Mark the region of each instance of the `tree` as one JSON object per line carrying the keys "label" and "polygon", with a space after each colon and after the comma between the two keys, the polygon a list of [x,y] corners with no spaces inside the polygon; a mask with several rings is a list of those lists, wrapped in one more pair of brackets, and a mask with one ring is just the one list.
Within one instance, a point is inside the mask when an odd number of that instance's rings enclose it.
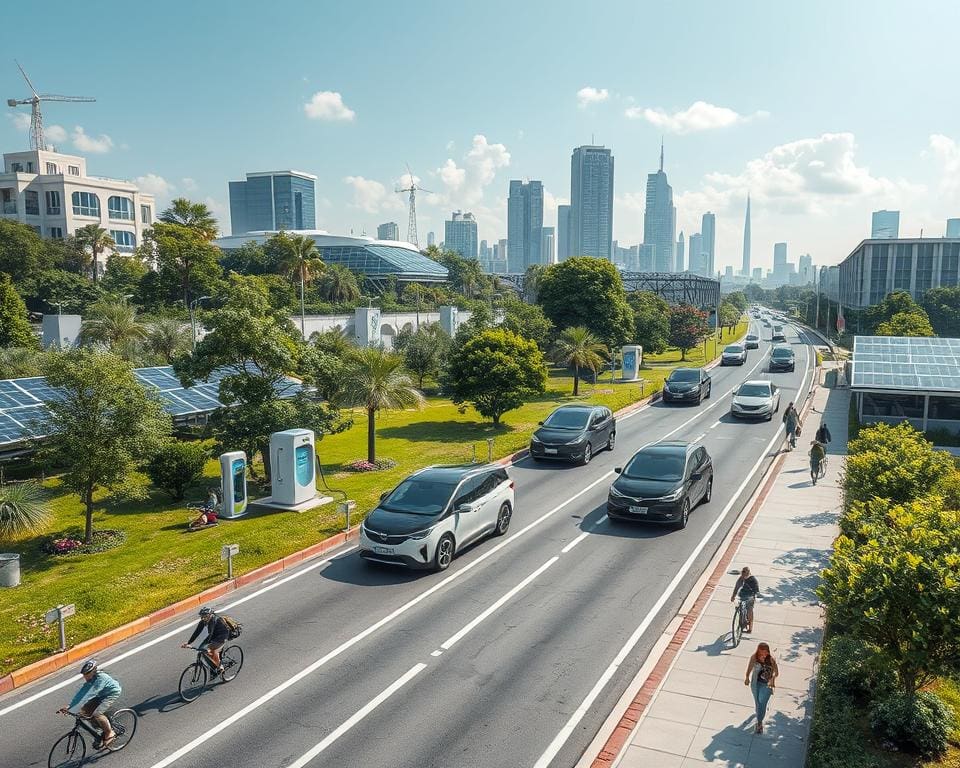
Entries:
{"label": "tree", "polygon": [[197,232],[206,240],[211,240],[217,237],[218,231],[218,224],[213,214],[205,203],[199,202],[193,202],[184,198],[177,198],[160,214],[159,220],[164,223],[182,226]]}
{"label": "tree", "polygon": [[6,540],[40,530],[47,526],[52,516],[43,488],[35,479],[19,483],[9,483],[0,485],[0,540]]}
{"label": "tree", "polygon": [[352,406],[363,407],[367,413],[367,460],[372,463],[376,461],[376,439],[375,418],[380,410],[396,410],[422,406],[424,399],[421,393],[413,387],[413,382],[403,370],[404,359],[399,355],[378,347],[358,349],[347,363],[347,373],[344,385],[344,402]]}
{"label": "tree", "polygon": [[634,317],[626,298],[626,294],[620,274],[612,263],[604,259],[580,256],[546,267],[540,280],[539,301],[546,315],[558,329],[579,326],[585,327],[609,347],[616,348],[632,339],[634,328]]}
{"label": "tree", "polygon": [[44,353],[37,348],[11,347],[7,348],[0,348],[0,379],[26,378],[42,375],[42,365]]}
{"label": "tree", "polygon": [[667,350],[670,331],[670,305],[656,293],[649,291],[638,291],[628,295],[628,301],[633,309],[635,320],[635,333],[634,340],[641,346],[644,353],[653,354],[659,354]]}
{"label": "tree", "polygon": [[489,287],[490,281],[483,273],[477,260],[464,258],[458,252],[447,250],[442,252],[435,246],[429,246],[424,253],[447,268],[450,282],[456,291],[468,298],[472,298],[485,287]]}
{"label": "tree", "polygon": [[99,258],[105,251],[114,249],[116,245],[109,233],[97,224],[93,223],[77,229],[74,235],[77,242],[84,251],[90,250],[90,258],[91,273],[94,284],[99,280]]}
{"label": "tree", "polygon": [[129,364],[110,352],[95,349],[77,348],[47,356],[44,368],[47,383],[61,392],[62,398],[48,401],[49,416],[44,426],[48,436],[47,449],[51,461],[66,468],[61,477],[64,487],[80,496],[85,512],[84,542],[91,543],[93,531],[94,493],[102,489],[118,492],[129,491],[135,479],[134,474],[162,443],[171,430],[171,420],[161,407],[159,400],[148,394],[135,377]]}
{"label": "tree", "polygon": [[85,344],[101,344],[127,361],[136,360],[141,344],[148,338],[148,328],[138,320],[136,307],[124,301],[104,299],[91,306],[89,318],[82,323],[79,341]]}
{"label": "tree", "polygon": [[14,288],[8,275],[0,272],[0,347],[15,347],[37,349],[40,345],[32,329],[28,319],[26,307],[21,297]]}
{"label": "tree", "polygon": [[524,277],[523,288],[523,300],[528,303],[535,304],[539,301],[539,291],[542,277],[547,267],[541,264],[534,264],[527,267]]}
{"label": "tree", "polygon": [[13,281],[18,283],[52,266],[43,239],[28,225],[6,219],[0,219],[0,271],[10,275]]}
{"label": "tree", "polygon": [[544,357],[534,341],[525,339],[505,329],[486,329],[478,332],[459,345],[455,346],[443,377],[444,388],[458,405],[469,403],[483,416],[492,420],[495,427],[499,424],[503,414],[519,407],[527,400],[543,393],[546,389],[547,375]]}
{"label": "tree", "polygon": [[37,312],[47,313],[58,311],[84,313],[89,306],[103,298],[103,290],[99,284],[95,284],[88,278],[60,269],[45,270],[18,284],[18,288],[29,310]]}
{"label": "tree", "polygon": [[341,358],[348,356],[355,348],[339,328],[332,328],[323,332],[315,332],[311,335],[310,343],[318,349],[328,354]]}
{"label": "tree", "polygon": [[707,322],[707,313],[687,304],[680,304],[670,308],[670,329],[669,344],[680,349],[682,360],[686,360],[686,355],[688,351],[699,344],[710,332]]}
{"label": "tree", "polygon": [[269,259],[272,254],[276,260],[280,273],[295,281],[299,279],[301,320],[301,333],[305,336],[305,301],[304,297],[305,287],[313,278],[322,273],[324,266],[313,238],[302,235],[289,235],[283,231],[272,237],[264,247]]}
{"label": "tree", "polygon": [[243,244],[239,248],[224,252],[220,260],[220,265],[225,272],[233,271],[245,275],[266,275],[270,270],[266,253],[262,245],[252,240]]}
{"label": "tree", "polygon": [[189,351],[191,344],[191,331],[185,324],[175,317],[160,317],[153,321],[148,327],[146,338],[146,347],[152,354],[157,356],[164,364],[172,364],[175,358]]}
{"label": "tree", "polygon": [[875,335],[882,336],[915,337],[931,337],[935,335],[927,313],[920,307],[910,312],[902,312],[894,314],[888,321],[880,323],[875,330]]}
{"label": "tree", "polygon": [[921,303],[937,336],[948,338],[960,338],[960,287],[941,287],[928,290],[923,297]]}
{"label": "tree", "polygon": [[718,325],[722,328],[734,328],[738,324],[743,313],[737,306],[728,300],[721,301],[718,316]]}
{"label": "tree", "polygon": [[319,293],[323,298],[336,303],[351,303],[356,301],[360,298],[361,292],[359,283],[355,275],[346,267],[336,264],[328,264],[319,281]]}
{"label": "tree", "polygon": [[202,230],[179,224],[158,221],[147,231],[141,253],[156,260],[158,289],[165,301],[183,301],[185,308],[195,296],[214,293],[222,273],[219,263],[220,250],[210,242]]}
{"label": "tree", "polygon": [[103,290],[120,300],[126,296],[136,297],[140,290],[140,285],[149,270],[139,257],[115,253],[107,258],[106,266],[101,283]]}
{"label": "tree", "polygon": [[500,326],[523,337],[535,341],[543,351],[548,347],[553,330],[553,324],[546,316],[539,305],[525,303],[516,299],[508,299],[503,306],[503,319]]}
{"label": "tree", "polygon": [[417,376],[419,388],[423,389],[423,381],[426,376],[437,376],[443,362],[448,356],[452,342],[451,338],[441,327],[438,323],[431,323],[423,326],[411,334],[399,350],[403,355],[405,367],[412,373]]}
{"label": "tree", "polygon": [[201,476],[209,454],[202,443],[172,440],[162,445],[146,465],[146,473],[154,485],[167,493],[175,502],[184,499],[186,488]]}
{"label": "tree", "polygon": [[604,364],[609,355],[609,350],[587,328],[581,327],[566,328],[561,334],[554,349],[554,358],[557,362],[574,369],[574,376],[573,395],[577,396],[579,392],[580,368],[586,368],[595,374]]}
{"label": "tree", "polygon": [[880,303],[869,308],[864,313],[864,319],[868,327],[872,330],[881,324],[888,321],[895,315],[904,312],[909,313],[920,308],[908,291],[901,290],[887,294]]}
{"label": "tree", "polygon": [[727,296],[726,300],[739,310],[741,314],[746,312],[749,303],[745,294],[743,291],[735,291]]}

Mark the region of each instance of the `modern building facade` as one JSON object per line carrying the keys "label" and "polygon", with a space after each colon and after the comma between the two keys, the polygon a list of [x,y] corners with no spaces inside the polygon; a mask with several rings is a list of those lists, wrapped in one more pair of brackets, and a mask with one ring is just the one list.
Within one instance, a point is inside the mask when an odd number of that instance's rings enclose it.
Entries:
{"label": "modern building facade", "polygon": [[557,242],[557,262],[564,262],[570,255],[569,247],[570,239],[570,217],[571,205],[558,205]]}
{"label": "modern building facade", "polygon": [[44,238],[62,239],[75,233],[77,229],[95,223],[109,232],[119,252],[130,252],[143,241],[143,232],[153,224],[156,215],[154,196],[141,191],[132,182],[88,176],[86,158],[51,151],[34,150],[3,154],[3,171],[0,175],[0,218],[18,221],[31,227]]}
{"label": "modern building facade", "polygon": [[530,266],[546,263],[541,256],[543,220],[543,187],[542,182],[534,180],[529,181],[511,180],[509,185],[507,234],[509,254],[509,270],[514,273],[524,273]]}
{"label": "modern building facade", "polygon": [[555,250],[555,227],[542,227],[541,242],[541,263],[548,265],[556,263]]}
{"label": "modern building facade", "polygon": [[787,242],[774,243],[773,272],[773,280],[778,285],[783,285],[789,282],[790,271],[790,266],[787,261]]}
{"label": "modern building facade", "polygon": [[702,247],[703,251],[702,263],[705,271],[700,274],[711,278],[715,276],[716,230],[716,218],[714,213],[708,211],[702,215],[701,232],[703,239]]}
{"label": "modern building facade", "polygon": [[960,238],[960,218],[951,218],[947,219],[945,237],[950,238]]}
{"label": "modern building facade", "polygon": [[232,234],[241,235],[248,232],[290,230],[313,230],[316,226],[315,190],[316,176],[298,171],[280,171],[246,173],[246,180],[229,182],[229,190]]}
{"label": "modern building facade", "polygon": [[614,173],[614,160],[611,150],[601,146],[586,145],[575,148],[571,160],[571,200],[569,226],[569,252],[566,257],[583,255],[611,259],[612,237]]}
{"label": "modern building facade", "polygon": [[676,209],[673,203],[672,188],[663,169],[664,157],[663,145],[661,145],[660,162],[659,170],[655,173],[648,174],[646,193],[646,203],[644,221],[644,244],[653,247],[653,270],[659,272],[670,272],[674,270],[676,262]]}
{"label": "modern building facade", "polygon": [[751,208],[750,197],[748,193],[746,208],[743,238],[743,249],[741,274],[748,277],[751,273]]}
{"label": "modern building facade", "polygon": [[451,219],[445,222],[444,248],[458,253],[465,258],[478,259],[478,237],[477,222],[472,213],[457,211],[452,213]]}
{"label": "modern building facade", "polygon": [[687,255],[688,264],[687,271],[697,274],[703,274],[701,265],[703,260],[703,238],[701,233],[697,232],[690,236],[688,242],[688,257]]}
{"label": "modern building facade", "polygon": [[678,236],[678,240],[676,246],[676,260],[674,270],[679,273],[684,271],[685,263],[685,241],[682,229]]}
{"label": "modern building facade", "polygon": [[400,236],[399,225],[394,222],[388,222],[377,226],[377,239],[379,240],[400,241]]}
{"label": "modern building facade", "polygon": [[429,231],[427,235],[427,243],[428,247],[436,245],[436,239],[434,231]]}
{"label": "modern building facade", "polygon": [[899,227],[900,211],[879,210],[872,213],[871,239],[895,239],[899,237]]}

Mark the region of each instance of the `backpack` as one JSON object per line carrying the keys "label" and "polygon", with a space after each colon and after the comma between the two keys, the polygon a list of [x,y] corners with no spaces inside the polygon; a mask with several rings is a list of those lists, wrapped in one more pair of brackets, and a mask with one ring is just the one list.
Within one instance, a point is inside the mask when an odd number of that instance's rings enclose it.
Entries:
{"label": "backpack", "polygon": [[234,640],[238,638],[242,631],[242,625],[233,619],[224,615],[220,616],[228,627],[229,633],[228,635],[229,639]]}

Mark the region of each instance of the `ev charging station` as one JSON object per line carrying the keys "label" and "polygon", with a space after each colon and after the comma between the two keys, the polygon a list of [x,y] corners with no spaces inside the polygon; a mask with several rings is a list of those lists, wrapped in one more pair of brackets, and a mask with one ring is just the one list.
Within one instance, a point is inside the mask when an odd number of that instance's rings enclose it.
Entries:
{"label": "ev charging station", "polygon": [[247,460],[244,451],[235,451],[221,454],[220,458],[221,480],[221,518],[231,519],[239,517],[246,513],[248,504],[246,478]]}
{"label": "ev charging station", "polygon": [[642,362],[642,345],[626,345],[621,348],[622,362],[622,381],[637,381],[640,377],[640,369]]}
{"label": "ev charging station", "polygon": [[271,434],[270,443],[270,455],[272,504],[293,507],[312,501],[317,495],[316,485],[315,436],[313,431],[305,429],[291,429]]}

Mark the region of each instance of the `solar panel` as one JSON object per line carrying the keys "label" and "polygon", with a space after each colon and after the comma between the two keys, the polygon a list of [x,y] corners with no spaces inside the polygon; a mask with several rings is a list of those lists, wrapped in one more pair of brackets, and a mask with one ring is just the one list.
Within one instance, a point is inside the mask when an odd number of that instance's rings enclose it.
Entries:
{"label": "solar panel", "polygon": [[857,336],[854,342],[853,367],[851,387],[865,389],[884,389],[913,391],[960,392],[960,339],[896,337],[865,337]]}
{"label": "solar panel", "polygon": [[181,384],[178,378],[174,375],[171,367],[165,367],[161,368],[149,368],[137,369],[133,372],[141,382],[152,386],[162,391],[181,388]]}

